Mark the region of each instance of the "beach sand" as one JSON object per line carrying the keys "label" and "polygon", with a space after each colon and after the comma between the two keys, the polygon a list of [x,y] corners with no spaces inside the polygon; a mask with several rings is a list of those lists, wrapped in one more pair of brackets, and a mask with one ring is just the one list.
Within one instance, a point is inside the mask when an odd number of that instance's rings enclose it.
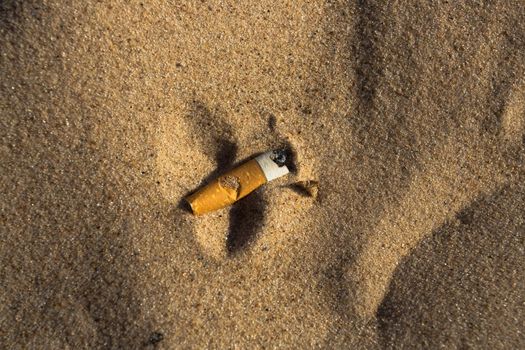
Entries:
{"label": "beach sand", "polygon": [[[465,348],[516,349],[525,347],[525,6],[523,2],[475,2],[459,5],[454,2],[312,1],[4,1],[0,2],[0,347],[5,349],[156,348],[168,349],[331,348]],[[284,146],[293,153],[294,172],[270,183],[228,208],[197,218],[187,211],[183,198],[211,178],[258,153]],[[299,181],[319,181],[318,196],[307,196],[293,185]]]}

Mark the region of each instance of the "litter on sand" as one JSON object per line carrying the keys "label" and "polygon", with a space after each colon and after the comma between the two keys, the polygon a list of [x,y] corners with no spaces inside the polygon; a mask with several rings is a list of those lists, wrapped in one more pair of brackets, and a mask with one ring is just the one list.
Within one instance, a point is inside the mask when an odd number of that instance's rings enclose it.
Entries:
{"label": "litter on sand", "polygon": [[200,215],[223,208],[232,204],[244,197],[266,183],[289,173],[289,169],[286,165],[286,152],[283,150],[273,150],[260,155],[227,172],[187,197],[185,198],[190,205],[194,215]]}

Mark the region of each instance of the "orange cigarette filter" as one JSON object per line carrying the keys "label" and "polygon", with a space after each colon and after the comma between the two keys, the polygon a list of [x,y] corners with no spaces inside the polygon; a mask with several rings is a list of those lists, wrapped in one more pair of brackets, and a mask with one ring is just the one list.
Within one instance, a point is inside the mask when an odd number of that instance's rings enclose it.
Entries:
{"label": "orange cigarette filter", "polygon": [[264,153],[257,157],[246,162],[222,175],[205,186],[187,197],[186,199],[195,215],[200,215],[226,207],[236,202],[267,182],[290,173],[289,170],[285,164],[286,160],[285,152],[281,150],[276,150]]}

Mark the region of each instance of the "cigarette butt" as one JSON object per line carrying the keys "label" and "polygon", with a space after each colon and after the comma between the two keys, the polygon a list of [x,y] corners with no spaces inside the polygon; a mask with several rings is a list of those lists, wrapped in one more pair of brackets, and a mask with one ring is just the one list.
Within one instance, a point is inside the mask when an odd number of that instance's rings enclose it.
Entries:
{"label": "cigarette butt", "polygon": [[186,198],[192,209],[194,215],[200,215],[223,208],[232,204],[244,197],[265,183],[290,173],[285,163],[287,159],[283,150],[276,150],[264,153],[246,162],[222,175]]}

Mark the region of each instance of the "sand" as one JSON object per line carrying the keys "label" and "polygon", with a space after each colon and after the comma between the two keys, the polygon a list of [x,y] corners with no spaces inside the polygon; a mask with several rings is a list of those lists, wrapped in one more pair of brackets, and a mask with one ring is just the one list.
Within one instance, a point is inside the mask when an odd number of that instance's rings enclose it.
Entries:
{"label": "sand", "polygon": [[[184,349],[309,348],[525,348],[525,6],[523,2],[473,2],[459,6],[455,2],[311,1],[23,1],[0,0],[0,260],[0,349],[134,348]],[[294,172],[259,189],[232,207],[201,217],[191,216],[181,199],[216,175],[255,154],[283,146],[293,152]],[[318,183],[315,197],[296,189],[298,181]]]}

